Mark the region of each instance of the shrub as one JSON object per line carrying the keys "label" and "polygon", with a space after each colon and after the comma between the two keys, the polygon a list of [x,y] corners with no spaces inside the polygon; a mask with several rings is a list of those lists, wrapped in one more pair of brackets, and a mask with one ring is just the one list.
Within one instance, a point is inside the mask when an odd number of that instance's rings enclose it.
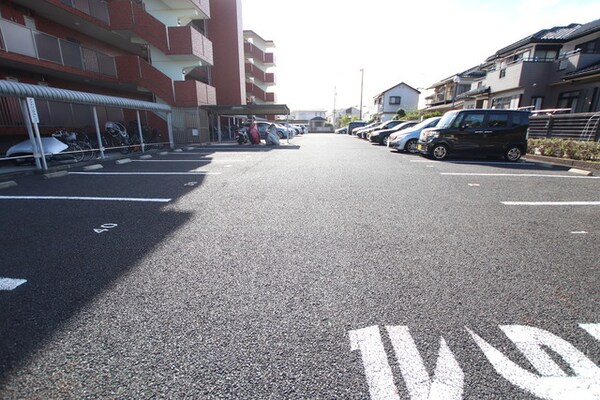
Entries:
{"label": "shrub", "polygon": [[600,162],[600,142],[585,141],[581,141],[565,139],[528,139],[528,153],[576,160],[591,161],[596,161]]}

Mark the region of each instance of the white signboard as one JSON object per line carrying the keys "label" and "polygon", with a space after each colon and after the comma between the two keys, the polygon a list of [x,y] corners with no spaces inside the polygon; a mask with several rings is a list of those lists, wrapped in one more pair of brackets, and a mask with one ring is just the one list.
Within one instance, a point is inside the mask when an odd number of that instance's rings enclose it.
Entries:
{"label": "white signboard", "polygon": [[35,99],[33,98],[28,97],[27,99],[27,103],[31,120],[31,122],[35,124],[39,123],[39,118],[35,102]]}

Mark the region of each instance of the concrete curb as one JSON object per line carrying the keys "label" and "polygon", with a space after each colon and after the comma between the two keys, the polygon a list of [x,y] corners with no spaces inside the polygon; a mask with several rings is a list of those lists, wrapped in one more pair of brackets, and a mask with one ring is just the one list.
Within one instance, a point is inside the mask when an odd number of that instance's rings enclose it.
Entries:
{"label": "concrete curb", "polygon": [[152,155],[148,154],[143,154],[145,155],[142,155],[138,158],[144,160],[153,158]]}
{"label": "concrete curb", "polygon": [[129,158],[125,158],[123,159],[119,159],[115,161],[115,164],[120,165],[130,163],[133,161]]}
{"label": "concrete curb", "polygon": [[85,171],[89,171],[103,169],[103,165],[99,164],[94,164],[90,165],[84,166],[83,170]]}
{"label": "concrete curb", "polygon": [[16,182],[11,180],[11,181],[0,182],[0,189],[4,189],[12,187],[17,186],[17,184]]}
{"label": "concrete curb", "polygon": [[523,159],[530,161],[536,161],[545,163],[553,165],[564,166],[590,171],[591,171],[593,175],[600,175],[600,163],[589,162],[577,160],[567,159],[538,155],[527,154],[523,156]]}
{"label": "concrete curb", "polygon": [[63,177],[68,175],[69,174],[68,170],[61,170],[61,171],[46,173],[47,174],[43,174],[44,179],[51,179]]}

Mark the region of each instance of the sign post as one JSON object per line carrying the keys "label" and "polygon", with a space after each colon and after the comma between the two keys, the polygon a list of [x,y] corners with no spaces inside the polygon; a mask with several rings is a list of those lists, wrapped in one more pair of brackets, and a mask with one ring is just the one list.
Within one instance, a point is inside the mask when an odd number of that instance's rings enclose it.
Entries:
{"label": "sign post", "polygon": [[34,98],[28,97],[26,100],[28,110],[31,122],[32,122],[35,134],[35,139],[37,144],[34,148],[34,153],[37,146],[41,154],[40,155],[43,171],[47,171],[48,169],[45,157],[45,153],[44,151],[38,126],[39,122],[39,117],[36,106]]}

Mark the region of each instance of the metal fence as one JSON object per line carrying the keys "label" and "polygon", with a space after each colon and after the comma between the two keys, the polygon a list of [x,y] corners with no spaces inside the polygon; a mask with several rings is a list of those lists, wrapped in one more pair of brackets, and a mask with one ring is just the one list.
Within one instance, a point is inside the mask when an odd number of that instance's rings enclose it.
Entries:
{"label": "metal fence", "polygon": [[97,73],[113,77],[117,76],[116,66],[114,58],[95,50],[83,47],[78,44],[41,32],[32,29],[5,19],[0,19],[0,46],[7,51],[85,71]]}
{"label": "metal fence", "polygon": [[600,112],[596,113],[564,114],[536,115],[530,117],[529,138],[555,138],[570,139],[586,141],[600,141]]}

